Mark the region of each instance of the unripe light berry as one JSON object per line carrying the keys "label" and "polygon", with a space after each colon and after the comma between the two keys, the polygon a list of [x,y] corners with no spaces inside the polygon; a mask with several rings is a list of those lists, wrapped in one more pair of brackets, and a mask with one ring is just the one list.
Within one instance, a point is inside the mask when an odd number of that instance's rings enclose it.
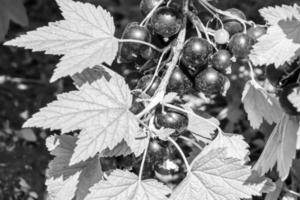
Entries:
{"label": "unripe light berry", "polygon": [[216,43],[221,44],[226,44],[229,40],[230,36],[228,32],[229,31],[227,31],[224,29],[220,29],[216,31],[214,35],[215,41]]}

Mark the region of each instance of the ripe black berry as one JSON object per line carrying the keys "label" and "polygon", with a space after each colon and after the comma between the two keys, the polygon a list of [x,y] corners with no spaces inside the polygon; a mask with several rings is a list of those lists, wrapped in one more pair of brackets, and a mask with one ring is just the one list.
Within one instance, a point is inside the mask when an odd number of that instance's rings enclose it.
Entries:
{"label": "ripe black berry", "polygon": [[226,73],[229,68],[230,68],[232,63],[231,58],[232,57],[229,51],[225,50],[218,50],[220,51],[215,52],[212,57],[212,64],[213,68],[217,70],[222,73]]}
{"label": "ripe black berry", "polygon": [[157,9],[155,13],[153,15],[151,19],[151,25],[154,31],[165,38],[168,38],[178,33],[183,24],[183,18],[181,14],[174,9],[170,7],[162,7],[158,9]]}
{"label": "ripe black berry", "polygon": [[186,114],[174,109],[167,107],[165,107],[164,112],[161,107],[156,110],[155,122],[158,127],[162,127],[180,130],[184,130],[187,127],[188,123],[188,118]]}
{"label": "ripe black berry", "polygon": [[198,74],[195,79],[196,89],[201,92],[202,92],[207,95],[219,94],[223,93],[227,79],[227,77],[212,68],[208,68]]}
{"label": "ripe black berry", "polygon": [[207,64],[209,56],[213,53],[213,48],[211,44],[206,40],[198,37],[193,37],[186,41],[186,42],[183,47],[181,60],[184,66],[195,71],[195,74],[202,70],[206,68],[205,64]]}
{"label": "ripe black berry", "polygon": [[279,94],[279,101],[281,105],[281,106],[286,113],[290,115],[300,115],[300,113],[294,105],[289,101],[288,97],[294,90],[295,89],[300,89],[300,84],[298,83],[292,83],[294,84],[290,84],[282,88],[282,89]]}
{"label": "ripe black berry", "polygon": [[125,76],[125,80],[131,90],[135,88],[138,82],[142,76],[141,73],[140,73],[137,71],[133,71],[131,72]]}
{"label": "ripe black berry", "polygon": [[161,182],[166,183],[166,184],[171,182],[176,181],[180,178],[181,168],[177,163],[172,160],[168,159],[160,163],[156,164],[155,169],[155,177],[161,181]]}
{"label": "ripe black berry", "polygon": [[261,26],[254,26],[256,27],[252,27],[247,30],[247,35],[251,37],[254,41],[257,41],[258,38],[265,34],[266,34],[267,31],[266,28],[265,28]]}
{"label": "ripe black berry", "polygon": [[193,85],[190,79],[184,74],[180,68],[176,67],[173,72],[171,76],[167,87],[167,91],[170,92],[176,92],[181,95],[186,93],[187,92],[191,89]]}
{"label": "ripe black berry", "polygon": [[240,58],[245,58],[249,53],[251,49],[254,42],[254,40],[246,34],[242,33],[235,33],[237,34],[233,35],[229,43],[229,48],[231,52],[232,52],[235,57]]}
{"label": "ripe black berry", "polygon": [[[244,28],[242,24],[237,20],[227,16],[224,16],[222,20],[224,25],[224,29],[228,31],[230,35],[234,35],[235,33],[242,32]],[[231,13],[231,15],[233,15],[241,19],[246,20],[246,16],[245,15],[241,10],[235,8],[231,8],[227,10],[225,10]]]}
{"label": "ripe black berry", "polygon": [[[151,48],[146,45],[138,43],[130,42],[123,42],[120,46],[119,52],[119,56],[122,62],[129,62],[133,61],[138,58],[138,57],[142,52],[147,50]],[[133,23],[128,24],[123,33],[122,38],[123,39],[131,39],[138,40],[150,43],[151,41],[151,35],[149,31],[146,27],[140,26],[135,22],[131,22]]]}
{"label": "ripe black berry", "polygon": [[157,77],[155,79],[150,87],[148,87],[151,82],[153,75],[149,74],[144,76],[139,80],[137,84],[137,88],[143,90],[147,89],[148,90],[144,92],[150,96],[153,96],[159,86],[160,82],[161,82],[161,78]]}
{"label": "ripe black berry", "polygon": [[159,4],[160,0],[141,0],[140,5],[140,9],[141,13],[145,16],[156,6]]}

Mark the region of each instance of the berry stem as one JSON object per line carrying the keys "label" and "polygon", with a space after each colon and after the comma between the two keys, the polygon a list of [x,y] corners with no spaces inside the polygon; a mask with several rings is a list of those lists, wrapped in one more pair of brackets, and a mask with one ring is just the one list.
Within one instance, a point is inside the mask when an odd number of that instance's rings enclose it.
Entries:
{"label": "berry stem", "polygon": [[139,40],[131,39],[118,39],[119,42],[128,43],[137,43],[146,45],[150,47],[159,52],[163,52],[164,50],[159,48],[154,45],[150,43]]}
{"label": "berry stem", "polygon": [[207,34],[213,36],[215,31],[209,28],[206,28],[201,21],[198,16],[193,13],[194,12],[189,11],[187,14],[187,15],[189,19],[193,24],[196,28],[197,32],[199,37],[201,37],[201,34],[197,31],[202,31],[203,33],[207,32]]}
{"label": "berry stem", "polygon": [[201,150],[204,148],[202,147],[198,144],[198,143],[193,140],[189,138],[184,136],[180,136],[179,138],[191,143],[199,149]]}
{"label": "berry stem", "polygon": [[147,21],[151,18],[154,13],[158,8],[164,1],[165,0],[161,0],[147,15],[140,24],[140,26],[143,26],[146,22],[147,24]]}
{"label": "berry stem", "polygon": [[300,198],[300,193],[296,192],[292,190],[287,189],[289,188],[284,187],[284,191],[290,194],[292,194],[292,195]]}
{"label": "berry stem", "polygon": [[256,82],[255,77],[255,73],[253,67],[253,66],[250,60],[248,60],[248,64],[250,69],[250,76],[252,81]]}
{"label": "berry stem", "polygon": [[205,0],[198,0],[200,4],[205,5],[210,9],[217,13],[218,13],[222,15],[227,16],[236,20],[243,24],[244,28],[244,33],[247,29],[246,24],[251,25],[249,26],[253,26],[256,24],[252,21],[249,21],[241,19],[242,18],[237,17],[226,11],[223,11],[215,7],[209,3]]}
{"label": "berry stem", "polygon": [[176,148],[180,154],[186,166],[188,174],[191,170],[191,168],[188,162],[186,157],[181,148],[176,142],[177,141],[175,141],[170,137],[168,137],[168,139]]}
{"label": "berry stem", "polygon": [[153,83],[155,79],[158,75],[159,69],[163,59],[165,55],[170,49],[170,47],[169,47],[165,49],[160,57],[159,61],[157,65],[154,73],[152,78],[150,82],[147,86],[143,91],[142,93],[144,93],[150,88]]}
{"label": "berry stem", "polygon": [[148,133],[146,148],[145,148],[141,164],[139,172],[139,181],[143,180],[142,179],[143,170],[145,163],[146,158],[148,150],[148,149],[150,138]]}

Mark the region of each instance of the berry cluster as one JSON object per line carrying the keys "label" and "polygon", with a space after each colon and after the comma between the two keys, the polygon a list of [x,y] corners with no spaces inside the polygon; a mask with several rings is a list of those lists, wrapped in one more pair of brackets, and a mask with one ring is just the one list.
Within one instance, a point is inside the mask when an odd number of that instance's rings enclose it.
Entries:
{"label": "berry cluster", "polygon": [[[159,155],[158,151],[166,151],[166,147],[160,146],[161,138],[158,134],[160,130],[169,129],[175,130],[170,136],[176,139],[185,132],[189,122],[188,113],[184,108],[185,101],[183,97],[189,94],[207,99],[220,95],[225,95],[230,85],[229,76],[233,62],[240,61],[247,63],[249,54],[252,47],[262,35],[266,34],[266,28],[249,21],[241,10],[233,8],[220,12],[213,10],[199,12],[192,1],[181,1],[182,5],[178,2],[158,0],[141,0],[140,7],[141,12],[145,17],[141,23],[133,22],[128,24],[123,33],[118,53],[118,62],[127,64],[130,73],[123,73],[134,96],[131,111],[140,117],[153,133],[152,138],[159,138],[150,143],[148,158]],[[287,99],[288,94],[300,84],[290,84],[295,78],[288,65],[277,69],[272,66],[267,67],[267,76],[271,83],[280,88],[280,101],[286,111],[290,114],[299,114]],[[164,153],[168,159],[150,163],[150,168],[156,172],[155,177],[164,182],[174,181],[173,175],[182,171],[181,165],[170,159],[170,153]],[[161,102],[147,110],[151,101],[157,96],[171,92],[178,94],[168,106]],[[183,45],[178,48],[180,41]],[[153,150],[153,146],[159,149]],[[135,66],[133,71],[131,66]]]}

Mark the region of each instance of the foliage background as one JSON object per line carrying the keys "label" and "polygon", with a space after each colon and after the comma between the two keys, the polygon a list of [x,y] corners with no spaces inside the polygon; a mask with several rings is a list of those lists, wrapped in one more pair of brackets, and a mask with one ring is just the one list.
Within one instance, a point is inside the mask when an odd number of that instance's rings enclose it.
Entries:
{"label": "foliage background", "polygon": [[[49,80],[55,65],[58,61],[58,57],[46,55],[42,53],[36,53],[18,48],[6,47],[0,45],[0,199],[6,200],[23,199],[45,199],[45,172],[48,162],[51,158],[45,148],[45,138],[51,133],[38,130],[21,130],[22,123],[40,108],[45,106],[49,102],[55,99],[56,94],[74,89],[70,79],[63,79],[49,85]],[[6,36],[6,40],[13,38],[30,30],[46,25],[50,22],[61,19],[58,8],[54,0],[24,0],[24,4],[26,8],[30,24],[26,27],[22,27],[13,23],[10,24],[9,31]],[[117,29],[117,35],[120,36],[124,27],[128,22],[141,20],[141,16],[138,5],[140,0],[81,0],[83,1],[102,6],[111,12],[114,17]],[[264,23],[259,16],[258,11],[262,7],[275,5],[299,3],[300,0],[214,0],[219,8],[224,9],[234,7],[238,8],[244,11],[248,18],[258,23]],[[265,141],[272,127],[265,126],[264,129],[258,132],[254,132],[250,127],[244,113],[233,113],[232,116],[238,118],[237,122],[233,124],[233,129],[245,136],[251,147],[252,161],[257,159],[264,145]],[[122,69],[121,65],[114,64],[114,69]],[[216,113],[220,110],[211,108],[211,113]],[[300,180],[300,173],[295,170],[296,177]],[[236,92],[239,90],[237,86],[232,92]],[[222,108],[222,102],[215,102],[221,106]],[[0,28],[2,25],[2,19],[0,19]],[[242,88],[242,82],[237,83]],[[222,126],[226,126],[226,119]],[[2,4],[0,0],[0,8]]]}

